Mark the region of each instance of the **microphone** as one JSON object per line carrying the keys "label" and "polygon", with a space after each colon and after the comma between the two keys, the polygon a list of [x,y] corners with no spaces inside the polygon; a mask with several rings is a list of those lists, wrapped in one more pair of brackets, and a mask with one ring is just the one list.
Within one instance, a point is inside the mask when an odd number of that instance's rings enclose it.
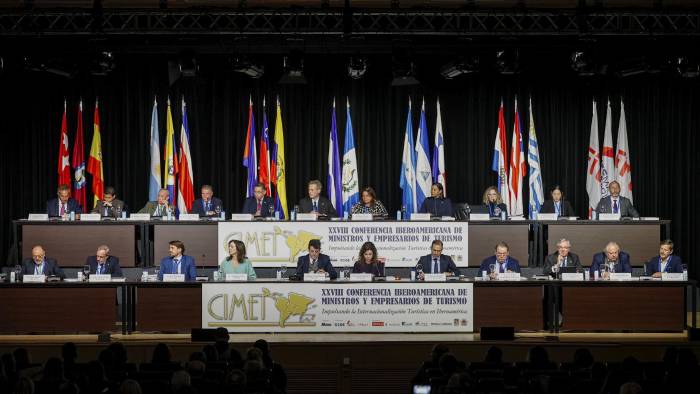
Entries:
{"label": "microphone", "polygon": [[433,213],[432,211],[431,216],[437,216],[436,210],[437,212],[437,207],[438,199],[434,197],[432,206],[433,208]]}

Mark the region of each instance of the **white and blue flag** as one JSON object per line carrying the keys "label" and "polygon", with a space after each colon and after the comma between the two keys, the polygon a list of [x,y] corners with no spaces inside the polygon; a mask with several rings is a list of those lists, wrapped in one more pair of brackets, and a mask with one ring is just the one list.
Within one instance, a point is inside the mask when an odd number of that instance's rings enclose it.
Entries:
{"label": "white and blue flag", "polygon": [[416,212],[416,184],[415,167],[416,159],[415,154],[412,121],[411,103],[409,99],[408,113],[407,116],[405,136],[403,148],[402,163],[400,178],[400,186],[402,190],[402,205],[408,219],[412,213]]}
{"label": "white and blue flag", "polygon": [[531,220],[535,220],[542,204],[544,200],[544,196],[540,164],[539,152],[537,139],[534,122],[531,99],[530,98],[529,107],[529,126],[528,149],[529,183],[529,216]]}
{"label": "white and blue flag", "polygon": [[159,133],[159,129],[157,109],[157,101],[154,100],[151,123],[150,138],[150,153],[151,157],[149,181],[149,201],[157,201],[158,191],[162,188],[161,177],[160,156]]}
{"label": "white and blue flag", "polygon": [[349,214],[353,205],[359,202],[359,175],[357,167],[356,151],[355,147],[349,100],[348,98],[346,108],[346,121],[344,145],[344,151],[342,161],[342,192],[343,210]]}
{"label": "white and blue flag", "polygon": [[432,177],[432,173],[430,161],[430,152],[428,146],[427,127],[425,115],[425,103],[423,100],[421,111],[419,127],[415,150],[416,150],[415,170],[416,178],[416,208],[420,208],[426,198],[431,196]]}

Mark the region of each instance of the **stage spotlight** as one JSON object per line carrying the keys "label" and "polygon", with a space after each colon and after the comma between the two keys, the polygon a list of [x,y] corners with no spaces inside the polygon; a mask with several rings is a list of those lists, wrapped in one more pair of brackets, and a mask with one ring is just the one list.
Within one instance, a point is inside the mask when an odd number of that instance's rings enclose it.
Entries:
{"label": "stage spotlight", "polygon": [[189,50],[184,50],[179,56],[177,61],[168,61],[169,80],[169,84],[172,85],[181,77],[193,77],[197,74],[199,67],[193,51]]}
{"label": "stage spotlight", "polygon": [[624,60],[617,68],[616,75],[621,78],[633,76],[647,73],[649,69],[648,65],[644,58],[640,57]]}
{"label": "stage spotlight", "polygon": [[349,77],[353,79],[359,79],[363,77],[367,70],[367,58],[359,56],[350,57],[347,69]]}
{"label": "stage spotlight", "polygon": [[304,75],[304,62],[303,53],[299,50],[292,50],[289,55],[283,57],[283,63],[284,73],[278,83],[281,84],[306,84],[307,80]]}
{"label": "stage spotlight", "polygon": [[29,70],[40,72],[44,72],[68,78],[73,78],[76,72],[74,66],[57,59],[51,59],[46,61],[34,59],[28,57],[23,58],[24,63],[24,67]]}
{"label": "stage spotlight", "polygon": [[97,54],[96,58],[93,60],[90,71],[92,75],[98,75],[103,76],[108,74],[116,68],[116,66],[113,53],[108,51],[104,51]]}
{"label": "stage spotlight", "polygon": [[498,72],[504,75],[509,75],[516,74],[520,72],[519,65],[519,54],[518,50],[514,49],[508,50],[501,50],[496,53],[496,60],[495,64]]}
{"label": "stage spotlight", "polygon": [[693,60],[686,56],[678,56],[675,62],[676,70],[681,77],[688,78],[697,78],[700,74],[700,64],[697,60]]}
{"label": "stage spotlight", "polygon": [[253,63],[247,56],[243,55],[237,55],[230,58],[230,63],[231,69],[235,72],[241,73],[246,75],[252,78],[257,79],[261,77],[264,73],[264,65],[258,64]]}
{"label": "stage spotlight", "polygon": [[467,58],[461,58],[455,61],[446,64],[441,68],[440,72],[442,76],[446,79],[452,79],[458,76],[465,74],[472,73],[478,71],[479,65],[479,56],[472,56]]}

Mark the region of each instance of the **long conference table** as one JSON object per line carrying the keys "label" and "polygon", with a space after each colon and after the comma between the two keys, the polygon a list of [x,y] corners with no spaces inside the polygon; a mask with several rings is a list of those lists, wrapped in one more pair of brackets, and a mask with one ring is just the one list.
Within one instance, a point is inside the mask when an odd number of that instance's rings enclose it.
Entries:
{"label": "long conference table", "polygon": [[[42,244],[50,257],[56,258],[62,267],[82,267],[86,256],[93,255],[98,245],[108,243],[113,255],[119,256],[122,267],[150,267],[167,253],[169,241],[175,239],[183,241],[187,247],[187,254],[194,256],[199,267],[214,267],[218,265],[217,221],[132,221],[128,220],[93,222],[36,221],[16,220],[14,224],[14,241],[20,259],[31,256],[31,248],[35,245]],[[511,256],[517,256],[522,266],[540,267],[545,256],[556,250],[556,244],[560,238],[568,238],[574,246],[572,250],[579,254],[583,265],[589,265],[593,254],[601,250],[608,241],[615,240],[632,256],[632,266],[640,266],[658,253],[659,240],[670,237],[670,220],[608,222],[580,221],[469,221],[468,244],[468,262],[479,262],[485,257],[493,254],[493,247],[499,240],[509,243]],[[406,226],[420,226],[422,222],[404,222]],[[335,222],[341,225],[345,223],[357,226],[357,222]],[[243,229],[248,223],[238,221]]]}
{"label": "long conference table", "polygon": [[[691,310],[695,310],[696,281],[569,281],[547,280],[496,281],[464,280],[448,282],[449,286],[458,287],[473,283],[473,331],[479,331],[482,327],[507,326],[519,331],[681,331],[687,328],[687,300],[692,299]],[[202,283],[122,282],[103,283],[63,282],[40,284],[0,283],[0,297],[12,301],[0,303],[0,334],[121,332],[125,334],[137,332],[187,332],[202,325]],[[378,288],[398,285],[391,282],[375,282],[371,285]],[[259,280],[254,283],[291,283],[284,280]],[[341,283],[348,285],[348,281],[322,282],[326,286]],[[121,306],[116,303],[118,291],[122,297]],[[694,315],[690,327],[696,327]],[[557,321],[559,311],[564,321]]]}

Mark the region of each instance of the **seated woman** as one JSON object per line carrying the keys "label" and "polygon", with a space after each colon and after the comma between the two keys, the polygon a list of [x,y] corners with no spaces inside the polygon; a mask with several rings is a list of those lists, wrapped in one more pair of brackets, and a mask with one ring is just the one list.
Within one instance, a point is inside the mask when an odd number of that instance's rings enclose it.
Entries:
{"label": "seated woman", "polygon": [[429,213],[433,216],[453,216],[453,209],[451,200],[443,196],[444,190],[442,183],[433,183],[431,189],[431,197],[426,198],[420,208],[420,213]]}
{"label": "seated woman", "polygon": [[376,193],[372,187],[365,187],[361,193],[361,200],[353,206],[351,210],[351,214],[365,213],[369,213],[375,216],[388,216],[388,213],[382,202],[376,199]]}
{"label": "seated woman", "polygon": [[372,242],[365,242],[361,247],[358,258],[353,267],[352,273],[369,273],[375,276],[385,276],[384,263],[378,259],[376,247]]}
{"label": "seated woman", "polygon": [[484,192],[482,201],[484,205],[488,208],[490,217],[501,217],[501,212],[506,212],[507,216],[507,206],[503,203],[502,198],[498,190],[495,186],[490,186]]}
{"label": "seated woman", "polygon": [[556,185],[551,188],[550,193],[552,199],[544,201],[544,202],[540,209],[540,213],[555,213],[559,216],[574,216],[574,211],[571,205],[568,201],[564,199],[564,195],[559,185]]}
{"label": "seated woman", "polygon": [[238,240],[231,240],[228,244],[228,248],[229,256],[224,259],[220,264],[220,271],[224,274],[238,274],[240,273],[247,274],[249,280],[256,280],[257,276],[250,260],[247,258],[245,244]]}

